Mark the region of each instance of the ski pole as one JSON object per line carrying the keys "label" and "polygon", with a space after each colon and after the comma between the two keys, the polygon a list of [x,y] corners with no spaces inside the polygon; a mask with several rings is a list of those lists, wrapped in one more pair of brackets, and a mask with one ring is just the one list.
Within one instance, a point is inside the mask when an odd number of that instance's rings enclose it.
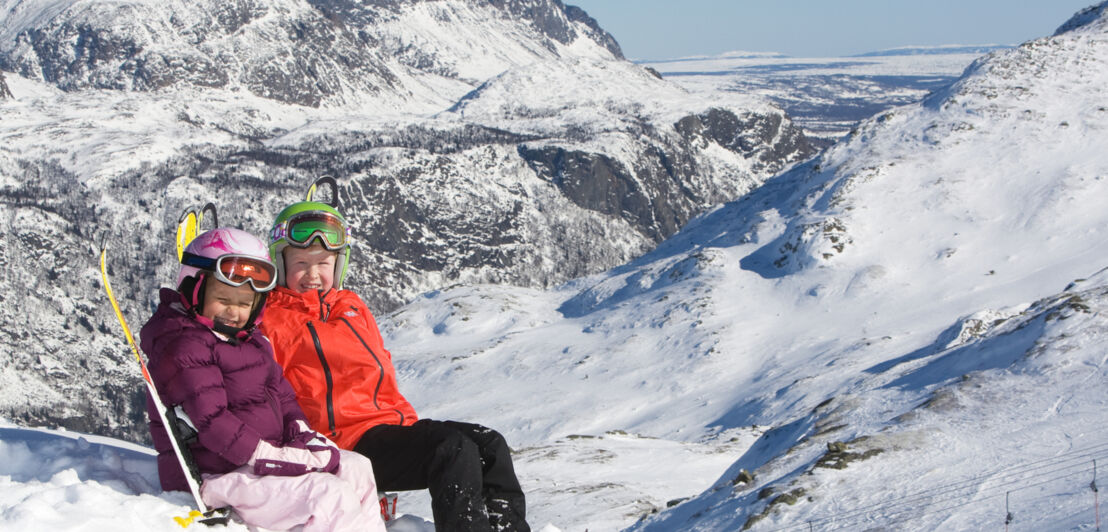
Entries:
{"label": "ski pole", "polygon": [[1099,502],[1098,489],[1096,483],[1096,461],[1094,458],[1093,463],[1093,479],[1090,484],[1090,487],[1094,494],[1094,508],[1096,519],[1096,530],[1100,532]]}
{"label": "ski pole", "polygon": [[193,511],[186,518],[174,517],[175,521],[184,528],[196,520],[207,525],[226,524],[229,519],[230,508],[208,509],[200,497],[199,486],[199,476],[191,459],[187,458],[178,440],[179,436],[176,424],[167,419],[166,409],[161,400],[131,332],[112,290],[106,266],[107,243],[106,238],[101,248],[100,267],[105,290],[132,352],[140,366],[144,382],[161,420],[169,433],[172,447],[182,468],[186,472],[185,479],[199,511]]}

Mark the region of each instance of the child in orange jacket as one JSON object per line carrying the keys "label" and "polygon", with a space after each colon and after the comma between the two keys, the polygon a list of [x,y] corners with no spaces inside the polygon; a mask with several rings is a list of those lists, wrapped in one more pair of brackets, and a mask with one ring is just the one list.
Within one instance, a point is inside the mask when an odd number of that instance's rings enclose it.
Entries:
{"label": "child in orange jacket", "polygon": [[278,287],[269,295],[262,327],[312,427],[342,447],[370,457],[379,491],[429,489],[436,530],[452,531],[487,530],[530,531],[525,519],[525,498],[515,474],[508,445],[498,432],[476,424],[419,419],[410,403],[401,395],[390,354],[385,348],[373,316],[355,292],[341,289],[350,253],[350,230],[341,214],[329,204],[307,201],[288,206],[277,217],[270,237],[270,255],[278,269]]}

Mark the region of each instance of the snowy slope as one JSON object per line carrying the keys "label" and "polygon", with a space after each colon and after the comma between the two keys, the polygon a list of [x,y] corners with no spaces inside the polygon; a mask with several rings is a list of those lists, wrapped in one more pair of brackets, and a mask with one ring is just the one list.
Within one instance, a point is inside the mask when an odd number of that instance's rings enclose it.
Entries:
{"label": "snowy slope", "polygon": [[[563,434],[602,434],[615,430],[685,442],[720,442],[760,433],[759,442],[717,477],[703,480],[709,492],[644,524],[643,528],[716,530],[740,526],[771,503],[766,487],[783,494],[800,487],[814,500],[773,509],[760,527],[769,529],[851,511],[868,499],[885,500],[887,485],[904,495],[957,482],[1098,444],[1097,435],[1074,433],[1073,426],[1096,426],[1103,401],[1103,351],[1098,349],[1105,279],[1100,274],[1064,293],[1067,284],[1106,267],[1103,198],[1108,197],[1103,75],[1108,57],[1101,17],[1094,22],[981,59],[958,84],[924,102],[877,116],[822,156],[767,183],[746,197],[700,217],[653,252],[631,264],[543,295],[464,290],[436,294],[393,315],[389,335],[416,402],[436,417],[480,417],[493,426],[511,427],[509,439],[525,446]],[[831,472],[806,475],[834,441],[850,442],[847,452],[886,449],[843,482]],[[986,510],[974,505],[943,523],[955,529],[977,529]],[[873,470],[896,471],[910,466],[915,473],[899,481],[865,474]],[[978,457],[979,446],[1004,443],[1012,454]],[[1021,514],[1026,523],[1050,524],[1064,514]],[[754,472],[753,485],[731,488],[739,468]],[[911,516],[942,508],[915,500]],[[950,447],[949,462],[936,459],[933,449]],[[887,523],[906,516],[889,513],[876,515]],[[986,390],[954,404],[978,385]],[[1018,386],[1019,374],[1039,375]],[[929,530],[933,520],[907,526]],[[503,380],[495,395],[483,392]],[[443,396],[467,400],[448,405]]]}

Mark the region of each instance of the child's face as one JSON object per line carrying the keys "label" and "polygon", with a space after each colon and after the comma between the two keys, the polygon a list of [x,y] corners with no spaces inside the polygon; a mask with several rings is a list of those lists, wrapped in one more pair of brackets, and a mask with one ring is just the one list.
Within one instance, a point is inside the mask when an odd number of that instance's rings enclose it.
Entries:
{"label": "child's face", "polygon": [[204,304],[201,315],[217,323],[240,329],[245,325],[253,306],[255,294],[248,284],[236,287],[225,284],[210,277],[205,288]]}
{"label": "child's face", "polygon": [[288,288],[301,293],[311,290],[327,291],[333,288],[335,263],[337,258],[337,252],[328,251],[319,244],[314,244],[308,248],[297,248],[289,246],[284,249],[285,273],[285,283]]}

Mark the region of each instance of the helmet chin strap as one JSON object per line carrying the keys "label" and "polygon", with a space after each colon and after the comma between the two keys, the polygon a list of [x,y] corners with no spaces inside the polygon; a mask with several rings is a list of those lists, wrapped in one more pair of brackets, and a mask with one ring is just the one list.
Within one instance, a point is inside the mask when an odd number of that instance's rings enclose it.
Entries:
{"label": "helmet chin strap", "polygon": [[194,275],[187,277],[181,282],[177,289],[189,309],[194,310],[199,315],[205,303],[205,295],[206,283],[209,277],[205,271],[201,270]]}
{"label": "helmet chin strap", "polygon": [[218,322],[214,322],[209,327],[214,331],[226,337],[229,342],[236,344],[240,342],[248,334],[245,329],[229,326]]}

